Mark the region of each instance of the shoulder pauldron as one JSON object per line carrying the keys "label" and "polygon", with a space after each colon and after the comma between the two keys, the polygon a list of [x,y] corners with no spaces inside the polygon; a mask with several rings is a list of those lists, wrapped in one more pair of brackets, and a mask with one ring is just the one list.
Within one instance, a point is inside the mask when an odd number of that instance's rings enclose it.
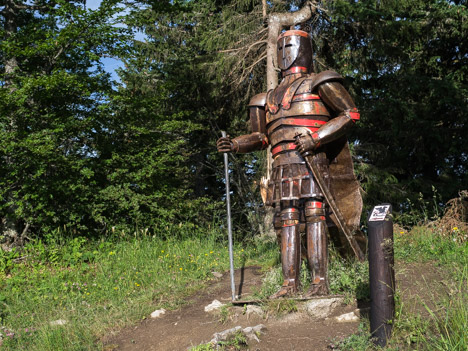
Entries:
{"label": "shoulder pauldron", "polygon": [[336,72],[329,70],[321,72],[320,73],[316,75],[314,80],[311,84],[310,88],[312,93],[320,84],[327,82],[334,81],[336,81],[342,83],[343,81],[343,77]]}

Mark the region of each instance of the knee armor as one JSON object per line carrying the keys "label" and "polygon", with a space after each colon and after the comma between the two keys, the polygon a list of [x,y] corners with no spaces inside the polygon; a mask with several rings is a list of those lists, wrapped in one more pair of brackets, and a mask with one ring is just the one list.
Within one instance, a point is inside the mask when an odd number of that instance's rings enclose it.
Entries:
{"label": "knee armor", "polygon": [[305,205],[305,211],[306,221],[309,223],[313,223],[323,221],[325,221],[325,213],[324,202],[321,200],[316,199],[318,200],[307,201]]}
{"label": "knee armor", "polygon": [[282,227],[294,226],[295,225],[299,224],[300,214],[299,210],[297,208],[293,207],[289,207],[282,210],[280,215],[281,219],[281,223]]}

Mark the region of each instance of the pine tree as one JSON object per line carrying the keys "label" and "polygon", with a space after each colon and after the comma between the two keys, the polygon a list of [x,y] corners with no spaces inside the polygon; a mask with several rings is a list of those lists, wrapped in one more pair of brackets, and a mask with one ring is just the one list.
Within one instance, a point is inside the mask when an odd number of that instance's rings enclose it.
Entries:
{"label": "pine tree", "polygon": [[384,201],[392,201],[396,207],[403,210],[412,202],[422,195],[427,200],[433,197],[433,186],[442,196],[442,202],[456,196],[459,191],[467,187],[468,150],[466,143],[468,111],[466,101],[468,91],[467,78],[468,48],[466,38],[468,31],[466,1],[430,1],[411,0],[407,1],[330,1],[315,29],[318,68],[329,67],[338,71],[344,75],[362,113],[362,119],[354,136],[357,168],[370,205]]}

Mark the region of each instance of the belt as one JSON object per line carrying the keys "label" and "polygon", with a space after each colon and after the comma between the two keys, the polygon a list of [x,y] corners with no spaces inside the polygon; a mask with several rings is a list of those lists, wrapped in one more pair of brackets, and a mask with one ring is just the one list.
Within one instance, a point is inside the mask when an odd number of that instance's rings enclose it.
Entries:
{"label": "belt", "polygon": [[297,145],[294,143],[287,143],[285,144],[281,144],[272,148],[271,152],[273,157],[277,155],[279,153],[285,151],[295,150]]}
{"label": "belt", "polygon": [[274,167],[286,164],[305,164],[305,160],[303,158],[300,154],[300,153],[294,150],[289,152],[284,153],[277,155],[274,159],[273,165],[272,166]]}

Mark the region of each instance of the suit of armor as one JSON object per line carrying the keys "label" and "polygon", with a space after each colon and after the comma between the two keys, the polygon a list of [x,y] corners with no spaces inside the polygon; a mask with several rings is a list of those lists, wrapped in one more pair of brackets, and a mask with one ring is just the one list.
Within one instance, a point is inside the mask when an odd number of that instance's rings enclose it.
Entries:
{"label": "suit of armor", "polygon": [[328,293],[327,265],[327,231],[324,196],[304,160],[304,154],[315,153],[323,178],[329,183],[329,159],[326,154],[327,146],[343,136],[360,116],[351,97],[343,86],[341,76],[330,70],[318,74],[309,73],[312,62],[312,53],[310,37],[305,31],[289,30],[280,35],[278,39],[278,65],[281,69],[283,78],[281,82],[274,90],[254,96],[249,103],[249,111],[252,133],[231,139],[225,138],[218,139],[218,151],[223,152],[234,152],[243,153],[264,149],[270,145],[274,161],[267,192],[266,204],[275,207],[274,225],[281,247],[281,257],[284,282],[280,290],[271,297],[276,298],[296,293],[299,285],[299,273],[301,254],[300,224],[304,220],[306,225],[305,247],[308,264],[312,277],[312,285],[307,295],[322,295]]}

